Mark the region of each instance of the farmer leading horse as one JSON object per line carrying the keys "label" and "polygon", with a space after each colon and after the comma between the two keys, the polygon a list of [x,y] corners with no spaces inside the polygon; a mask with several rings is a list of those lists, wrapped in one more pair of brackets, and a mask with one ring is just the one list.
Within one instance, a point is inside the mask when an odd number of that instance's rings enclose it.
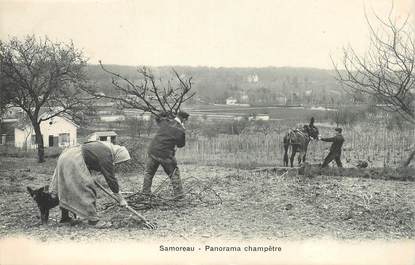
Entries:
{"label": "farmer leading horse", "polygon": [[305,162],[308,145],[311,139],[318,139],[319,131],[314,125],[314,118],[312,117],[309,125],[304,125],[303,128],[299,128],[292,130],[292,129],[285,135],[283,139],[284,151],[284,166],[288,166],[288,150],[291,145],[290,167],[293,167],[293,163],[296,153],[299,152],[298,163]]}

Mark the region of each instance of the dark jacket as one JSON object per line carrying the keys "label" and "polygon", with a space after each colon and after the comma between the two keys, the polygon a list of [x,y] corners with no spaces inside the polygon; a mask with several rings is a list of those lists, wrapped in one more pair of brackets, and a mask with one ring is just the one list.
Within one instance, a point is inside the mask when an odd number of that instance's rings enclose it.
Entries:
{"label": "dark jacket", "polygon": [[82,151],[84,160],[87,167],[90,171],[92,170],[97,171],[102,173],[108,184],[108,185],[112,192],[117,193],[119,192],[119,185],[117,180],[115,176],[115,171],[113,157],[111,151],[107,146],[100,142],[94,141],[95,142],[90,142],[82,144]]}
{"label": "dark jacket", "polygon": [[181,148],[185,146],[185,129],[180,123],[175,120],[161,119],[158,123],[159,128],[156,134],[152,140],[149,146],[148,150],[148,154],[162,159],[174,157],[175,153],[175,147]]}
{"label": "dark jacket", "polygon": [[342,146],[344,142],[345,141],[343,136],[341,134],[337,134],[336,136],[328,138],[321,138],[320,140],[327,142],[332,142],[332,144],[330,148],[330,152],[340,154],[341,152]]}

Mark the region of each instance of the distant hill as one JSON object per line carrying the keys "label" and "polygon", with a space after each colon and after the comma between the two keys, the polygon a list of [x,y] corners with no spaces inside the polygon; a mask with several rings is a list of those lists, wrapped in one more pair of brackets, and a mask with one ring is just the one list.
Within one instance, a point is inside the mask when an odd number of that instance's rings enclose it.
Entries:
{"label": "distant hill", "polygon": [[[177,66],[164,66],[162,67],[152,67],[153,73],[162,80],[166,80],[171,77],[171,69],[174,68],[179,74],[183,74],[187,76],[192,76],[193,86],[197,93],[198,98],[211,102],[222,103],[228,96],[234,96],[243,92],[254,91],[257,89],[265,89],[272,92],[282,94],[288,97],[293,93],[300,94],[311,91],[316,95],[330,95],[331,93],[338,94],[342,91],[340,86],[334,78],[335,74],[334,71],[310,68],[273,67],[255,68],[245,67],[247,68],[203,67]],[[91,79],[96,82],[102,92],[108,94],[112,91],[111,77],[102,70],[99,65],[88,65],[87,70]],[[105,65],[105,67],[132,80],[136,80],[138,76],[136,72],[136,67],[131,66],[113,65]]]}

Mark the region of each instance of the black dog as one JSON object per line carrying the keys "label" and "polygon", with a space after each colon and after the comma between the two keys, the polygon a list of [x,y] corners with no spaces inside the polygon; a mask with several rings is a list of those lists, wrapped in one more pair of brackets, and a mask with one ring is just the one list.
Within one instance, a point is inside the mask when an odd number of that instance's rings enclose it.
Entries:
{"label": "black dog", "polygon": [[[30,195],[36,202],[41,214],[41,223],[44,224],[48,224],[49,210],[59,205],[59,200],[57,196],[55,197],[47,190],[49,190],[49,186],[45,186],[34,190],[28,186],[27,189]],[[61,218],[60,223],[69,223],[73,221],[73,220],[69,215],[69,211],[61,207],[60,206],[61,212]],[[74,213],[74,218],[76,218],[76,216]]]}

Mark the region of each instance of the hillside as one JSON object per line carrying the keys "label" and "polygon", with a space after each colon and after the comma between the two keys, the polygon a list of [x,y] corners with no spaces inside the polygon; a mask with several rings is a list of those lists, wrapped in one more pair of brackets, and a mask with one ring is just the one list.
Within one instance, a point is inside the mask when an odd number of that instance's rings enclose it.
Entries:
{"label": "hillside", "polygon": [[[334,72],[330,70],[326,70],[311,68],[271,67],[261,68],[226,68],[178,66],[164,66],[162,67],[153,67],[152,69],[155,75],[163,80],[168,80],[171,76],[171,69],[174,67],[178,73],[193,77],[193,84],[199,98],[203,99],[210,102],[223,103],[226,98],[230,96],[237,96],[242,93],[247,93],[262,90],[262,94],[273,93],[280,94],[289,97],[293,94],[301,95],[310,90],[317,97],[324,95],[338,95],[341,90],[339,85],[334,78]],[[88,65],[87,71],[91,79],[96,82],[102,92],[107,93],[111,93],[111,77],[102,70],[99,65]],[[106,65],[105,67],[132,80],[137,79],[136,67],[131,66],[111,65]]]}

